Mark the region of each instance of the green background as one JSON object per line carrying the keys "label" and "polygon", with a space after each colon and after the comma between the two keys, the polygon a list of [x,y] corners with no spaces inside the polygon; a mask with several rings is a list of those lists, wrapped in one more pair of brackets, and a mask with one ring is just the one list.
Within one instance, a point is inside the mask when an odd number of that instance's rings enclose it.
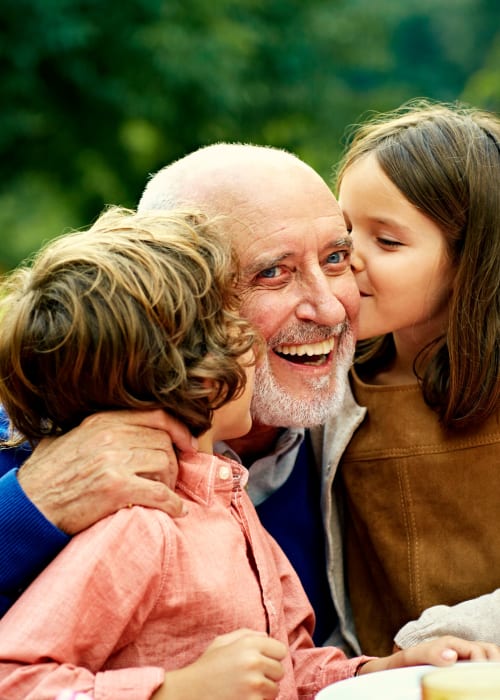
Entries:
{"label": "green background", "polygon": [[340,155],[347,128],[368,112],[394,108],[407,99],[424,96],[445,101],[461,100],[500,113],[500,3],[496,0],[126,0],[3,0],[0,12],[0,269],[8,270],[53,235],[91,223],[107,203],[135,206],[149,173],[201,145],[223,140],[270,144],[293,150],[330,181],[332,165]]}

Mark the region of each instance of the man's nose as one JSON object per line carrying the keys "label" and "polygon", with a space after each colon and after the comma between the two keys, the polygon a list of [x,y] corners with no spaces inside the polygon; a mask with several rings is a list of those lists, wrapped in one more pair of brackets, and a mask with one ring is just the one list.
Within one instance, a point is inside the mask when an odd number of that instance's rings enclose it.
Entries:
{"label": "man's nose", "polygon": [[322,274],[317,276],[306,285],[303,285],[301,298],[297,304],[296,309],[296,317],[301,320],[313,321],[319,325],[333,326],[339,323],[344,322],[346,317],[346,310],[340,299],[340,291],[344,280],[340,277],[329,278]]}

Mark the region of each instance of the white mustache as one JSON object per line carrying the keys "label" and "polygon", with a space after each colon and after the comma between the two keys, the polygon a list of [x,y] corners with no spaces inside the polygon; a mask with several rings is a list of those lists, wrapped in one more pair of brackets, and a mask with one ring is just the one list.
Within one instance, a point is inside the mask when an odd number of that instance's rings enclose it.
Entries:
{"label": "white mustache", "polygon": [[347,320],[332,327],[325,326],[321,326],[311,323],[301,324],[291,328],[283,329],[274,336],[269,339],[267,345],[272,348],[284,345],[313,344],[328,340],[333,337],[336,337],[349,330],[349,325]]}

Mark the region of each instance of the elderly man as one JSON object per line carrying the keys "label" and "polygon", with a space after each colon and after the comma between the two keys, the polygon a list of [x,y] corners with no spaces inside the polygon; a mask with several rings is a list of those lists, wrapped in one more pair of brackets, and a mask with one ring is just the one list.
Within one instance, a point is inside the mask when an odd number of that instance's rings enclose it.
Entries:
{"label": "elderly man", "polygon": [[[333,440],[327,440],[322,454],[321,437],[303,429],[324,424],[347,402],[342,414],[350,417],[340,431],[335,451],[340,453],[363,415],[346,394],[347,373],[352,357],[359,297],[350,267],[351,244],[340,209],[326,184],[311,168],[289,153],[270,148],[233,144],[221,144],[203,148],[160,171],[149,181],[138,208],[173,208],[189,202],[211,213],[225,214],[225,228],[241,262],[242,313],[260,329],[267,344],[267,356],[258,371],[252,411],[254,423],[250,434],[218,449],[236,454],[250,471],[250,494],[266,527],[276,537],[299,573],[317,615],[316,642],[333,642],[348,649],[355,641],[344,620],[336,617],[330,591],[333,587],[334,553],[325,543],[325,529],[330,532],[331,486],[328,480]],[[166,487],[176,475],[167,475],[174,462],[167,431],[179,449],[192,449],[188,435],[168,417],[156,412],[149,414],[106,414],[90,419],[66,436],[40,444],[16,475],[0,464],[0,473],[7,472],[0,482],[2,549],[0,591],[5,598],[5,608],[72,535],[106,514],[131,502],[179,513],[179,503]],[[52,482],[40,481],[38,464],[51,464]],[[30,554],[33,549],[45,552],[34,567]],[[150,483],[144,476],[160,479]],[[74,474],[68,483],[66,473]]]}

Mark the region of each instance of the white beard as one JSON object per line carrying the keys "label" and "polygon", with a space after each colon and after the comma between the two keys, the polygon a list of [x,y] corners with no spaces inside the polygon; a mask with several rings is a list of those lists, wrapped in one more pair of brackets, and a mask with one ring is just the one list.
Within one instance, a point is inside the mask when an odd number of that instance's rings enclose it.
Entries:
{"label": "white beard", "polygon": [[[352,363],[355,341],[351,330],[343,327],[337,348],[333,371],[330,375],[315,379],[303,380],[309,398],[298,398],[285,386],[278,384],[273,374],[267,353],[264,359],[256,369],[254,390],[251,407],[252,418],[261,425],[281,427],[304,427],[308,428],[324,424],[329,418],[338,414],[342,406],[348,383],[348,372]],[[278,344],[273,342],[274,347]]]}

